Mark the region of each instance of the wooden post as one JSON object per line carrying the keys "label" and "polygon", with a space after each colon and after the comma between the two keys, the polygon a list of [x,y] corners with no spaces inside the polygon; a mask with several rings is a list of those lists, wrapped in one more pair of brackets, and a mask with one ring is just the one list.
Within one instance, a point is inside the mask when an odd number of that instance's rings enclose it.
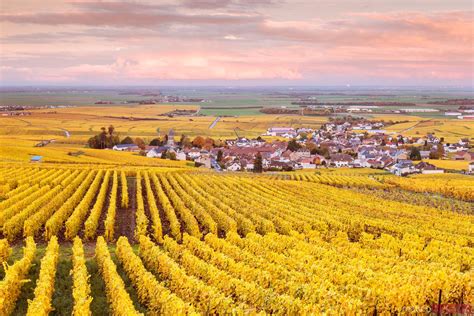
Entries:
{"label": "wooden post", "polygon": [[440,288],[439,292],[438,303],[438,310],[437,315],[440,316],[441,316],[441,301],[442,295],[442,291]]}

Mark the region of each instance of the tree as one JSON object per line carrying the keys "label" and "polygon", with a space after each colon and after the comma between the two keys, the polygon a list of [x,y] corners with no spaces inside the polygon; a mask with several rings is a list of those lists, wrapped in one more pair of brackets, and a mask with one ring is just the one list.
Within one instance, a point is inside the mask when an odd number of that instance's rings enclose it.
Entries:
{"label": "tree", "polygon": [[174,152],[169,152],[167,156],[167,158],[169,158],[171,160],[177,160],[176,153]]}
{"label": "tree", "polygon": [[288,150],[289,150],[293,152],[299,150],[301,147],[301,145],[297,143],[296,139],[292,139],[288,142],[287,149]]}
{"label": "tree", "polygon": [[124,144],[134,144],[134,142],[132,138],[128,136],[126,137],[119,143]]}
{"label": "tree", "polygon": [[192,145],[196,147],[201,148],[205,145],[205,139],[201,136],[197,136],[193,139],[192,144]]}
{"label": "tree", "polygon": [[208,150],[212,149],[214,146],[215,142],[212,138],[208,137],[205,139],[205,143],[203,147]]}
{"label": "tree", "polygon": [[319,147],[312,149],[310,153],[313,155],[317,154],[322,156],[328,159],[330,158],[330,154],[329,150],[327,146],[323,146]]}
{"label": "tree", "polygon": [[217,154],[216,160],[217,162],[221,162],[223,157],[223,151],[221,150],[219,150]]}
{"label": "tree", "polygon": [[112,125],[109,128],[109,133],[108,131],[105,127],[101,127],[101,132],[98,134],[92,137],[88,140],[88,144],[90,148],[99,149],[111,148],[116,145],[120,143],[120,141],[118,135],[114,134],[114,129]]}
{"label": "tree", "polygon": [[254,167],[253,171],[256,173],[262,173],[263,171],[263,160],[260,152],[258,152],[254,160]]}
{"label": "tree", "polygon": [[146,147],[146,145],[143,139],[141,138],[139,138],[137,137],[134,142],[140,149],[145,149]]}
{"label": "tree", "polygon": [[216,139],[218,140],[214,140],[214,147],[217,148],[224,147],[225,145],[225,141],[224,141],[220,139]]}
{"label": "tree", "polygon": [[152,146],[162,146],[163,144],[162,140],[158,137],[159,138],[154,138],[150,143],[149,145]]}
{"label": "tree", "polygon": [[186,148],[190,148],[192,147],[192,143],[190,139],[189,138],[189,137],[182,135],[185,137],[181,139],[180,143],[181,147]]}
{"label": "tree", "polygon": [[184,134],[182,134],[179,142],[179,145],[184,148],[190,148],[192,145],[190,139]]}
{"label": "tree", "polygon": [[421,160],[421,156],[420,151],[417,147],[412,147],[410,152],[410,156],[409,156],[411,160]]}
{"label": "tree", "polygon": [[314,154],[313,152],[316,148],[317,150],[317,145],[315,143],[311,142],[307,142],[306,145],[306,149],[310,151],[313,155]]}
{"label": "tree", "polygon": [[111,137],[113,134],[115,129],[113,125],[110,125],[108,128],[108,133]]}
{"label": "tree", "polygon": [[168,155],[168,150],[164,150],[161,155],[161,159],[166,159]]}

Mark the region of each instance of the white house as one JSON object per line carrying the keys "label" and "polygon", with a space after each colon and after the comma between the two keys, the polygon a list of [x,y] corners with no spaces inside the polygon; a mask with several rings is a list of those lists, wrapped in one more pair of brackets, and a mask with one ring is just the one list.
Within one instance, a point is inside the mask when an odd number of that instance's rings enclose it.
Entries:
{"label": "white house", "polygon": [[184,151],[178,151],[180,152],[176,152],[176,159],[182,161],[186,160],[186,153],[185,155]]}
{"label": "white house", "polygon": [[270,136],[281,136],[285,137],[294,136],[296,135],[296,132],[294,128],[284,127],[273,127],[268,129],[266,134]]}
{"label": "white house", "polygon": [[201,153],[199,149],[191,149],[187,154],[189,158],[193,160],[198,158],[201,157]]}
{"label": "white house", "polygon": [[241,169],[241,165],[237,162],[232,162],[231,164],[227,165],[226,170],[231,171],[240,171]]}
{"label": "white house", "polygon": [[400,161],[389,168],[389,171],[394,174],[398,176],[402,176],[410,174],[417,172],[416,171],[411,160],[402,160]]}
{"label": "white house", "polygon": [[133,144],[118,144],[112,147],[114,148],[111,149],[118,151],[126,151],[137,150],[139,149],[137,145]]}
{"label": "white house", "polygon": [[159,147],[157,148],[153,148],[150,150],[148,152],[146,156],[150,158],[161,158],[162,154],[162,153],[167,149],[163,147]]}
{"label": "white house", "polygon": [[199,163],[203,165],[203,167],[210,169],[211,167],[211,159],[210,157],[206,155],[207,156],[200,156],[199,158],[195,159],[195,162]]}
{"label": "white house", "polygon": [[315,169],[316,167],[316,165],[314,163],[314,159],[312,158],[302,158],[298,160],[298,163],[301,165],[302,169]]}

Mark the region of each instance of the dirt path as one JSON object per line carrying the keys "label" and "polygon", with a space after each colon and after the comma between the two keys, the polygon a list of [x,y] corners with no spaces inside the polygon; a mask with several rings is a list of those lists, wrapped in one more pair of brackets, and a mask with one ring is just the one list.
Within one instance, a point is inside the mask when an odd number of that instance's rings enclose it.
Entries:
{"label": "dirt path", "polygon": [[116,222],[115,239],[121,236],[126,236],[130,242],[134,242],[134,233],[136,222],[135,223],[136,199],[136,177],[127,177],[127,181],[129,197],[129,208],[125,209],[121,208],[118,208],[116,214]]}

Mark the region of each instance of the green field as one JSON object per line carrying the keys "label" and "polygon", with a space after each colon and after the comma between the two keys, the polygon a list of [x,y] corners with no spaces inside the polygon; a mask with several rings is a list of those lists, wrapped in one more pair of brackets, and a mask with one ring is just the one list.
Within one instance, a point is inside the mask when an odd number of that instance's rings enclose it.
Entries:
{"label": "green field", "polygon": [[[163,93],[163,95],[178,96],[185,98],[203,98],[205,102],[192,103],[201,107],[200,114],[214,116],[259,115],[261,107],[276,107],[299,108],[291,103],[302,98],[312,98],[318,102],[326,102],[330,103],[339,102],[345,103],[358,102],[404,102],[415,103],[420,106],[441,109],[439,110],[457,109],[457,106],[431,105],[427,102],[459,98],[472,98],[474,92],[462,89],[452,90],[416,89],[392,89],[388,90],[373,88],[319,88],[305,87],[291,88],[285,87],[263,88],[204,88],[198,88],[145,87],[141,88],[17,88],[3,88],[0,92],[0,106],[8,105],[35,106],[55,105],[90,106],[99,101],[111,101],[118,105],[131,101],[139,101],[155,98],[149,94]],[[421,114],[428,117],[439,117],[440,113]],[[399,107],[383,107],[383,109],[395,110]],[[133,107],[138,103],[130,103],[125,106]],[[168,103],[176,105],[191,104],[191,103]]]}

